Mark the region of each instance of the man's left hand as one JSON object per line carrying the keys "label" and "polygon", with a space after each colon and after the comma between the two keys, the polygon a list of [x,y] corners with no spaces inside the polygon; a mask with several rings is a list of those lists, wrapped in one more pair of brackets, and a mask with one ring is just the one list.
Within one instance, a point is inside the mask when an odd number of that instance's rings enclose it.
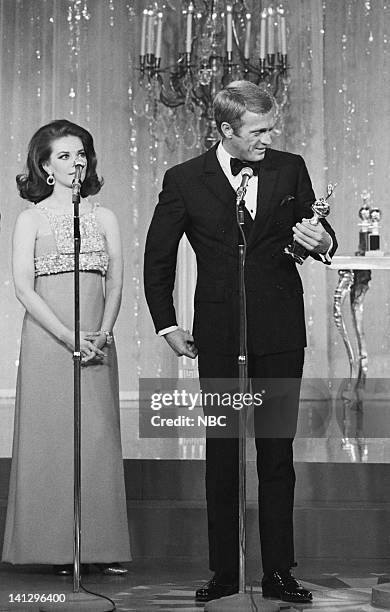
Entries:
{"label": "man's left hand", "polygon": [[308,219],[303,219],[301,223],[297,223],[293,228],[294,238],[297,242],[306,248],[309,252],[313,252],[319,254],[326,254],[332,243],[331,237],[320,222],[316,225],[311,224]]}

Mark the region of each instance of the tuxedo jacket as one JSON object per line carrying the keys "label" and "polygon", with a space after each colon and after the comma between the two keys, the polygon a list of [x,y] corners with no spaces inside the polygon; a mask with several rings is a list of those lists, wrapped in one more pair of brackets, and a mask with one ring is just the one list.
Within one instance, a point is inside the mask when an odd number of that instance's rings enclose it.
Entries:
{"label": "tuxedo jacket", "polygon": [[[221,167],[216,156],[216,145],[200,156],[178,165],[167,171],[146,239],[144,266],[144,278],[146,299],[157,331],[177,324],[173,299],[178,243],[185,232],[195,253],[197,262],[197,280],[194,298],[194,313],[193,332],[195,343],[199,350],[218,354],[239,354],[238,233],[236,218],[236,195]],[[283,254],[284,247],[292,241],[292,227],[300,220],[313,217],[311,206],[315,199],[307,168],[301,156],[271,149],[267,149],[258,177],[257,212],[248,237],[245,268],[248,348],[250,353],[261,355],[289,351],[304,347],[306,343],[302,281],[293,258]],[[335,234],[326,220],[320,220],[333,239],[332,256],[337,246]],[[321,261],[318,255],[312,256]]]}

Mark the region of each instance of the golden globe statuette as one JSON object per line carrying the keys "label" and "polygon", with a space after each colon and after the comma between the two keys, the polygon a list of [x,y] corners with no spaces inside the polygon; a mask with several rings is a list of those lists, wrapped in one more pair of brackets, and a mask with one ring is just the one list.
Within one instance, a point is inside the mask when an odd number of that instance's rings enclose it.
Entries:
{"label": "golden globe statuette", "polygon": [[369,249],[369,238],[371,230],[371,218],[370,216],[371,210],[369,202],[369,194],[367,190],[365,190],[361,193],[361,197],[363,202],[358,214],[361,221],[359,224],[359,244],[358,249],[355,253],[355,255],[364,256]]}
{"label": "golden globe statuette", "polygon": [[382,215],[381,210],[376,207],[372,207],[370,211],[370,232],[368,238],[368,249],[366,252],[367,255],[374,256],[383,256],[384,254],[380,247],[380,222]]}
{"label": "golden globe statuette", "polygon": [[[329,183],[327,187],[327,196],[315,200],[311,207],[313,211],[314,215],[308,222],[312,225],[318,225],[320,219],[328,216],[330,212],[330,207],[328,200],[333,193],[336,186],[336,184]],[[301,265],[309,255],[309,251],[295,240],[292,243],[285,247],[284,253],[292,257],[296,263]]]}

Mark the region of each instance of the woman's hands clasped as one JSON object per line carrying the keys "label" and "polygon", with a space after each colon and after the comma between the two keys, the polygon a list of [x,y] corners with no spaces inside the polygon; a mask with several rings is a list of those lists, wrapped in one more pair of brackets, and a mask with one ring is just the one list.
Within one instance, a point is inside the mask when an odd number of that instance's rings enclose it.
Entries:
{"label": "woman's hands clasped", "polygon": [[[90,365],[101,364],[106,354],[102,349],[105,346],[107,338],[104,332],[80,331],[80,343],[81,365]],[[66,343],[68,347],[71,351],[74,351],[74,335],[69,331],[69,338]]]}
{"label": "woman's hands clasped", "polygon": [[101,363],[106,355],[102,350],[106,343],[107,339],[105,333],[99,331],[95,332],[84,332],[80,331],[80,343],[81,361],[82,365],[94,364]]}

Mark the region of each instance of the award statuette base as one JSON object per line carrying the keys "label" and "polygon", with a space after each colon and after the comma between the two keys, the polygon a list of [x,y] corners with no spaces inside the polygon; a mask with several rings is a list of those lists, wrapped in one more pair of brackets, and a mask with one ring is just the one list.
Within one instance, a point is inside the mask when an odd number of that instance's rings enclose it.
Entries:
{"label": "award statuette base", "polygon": [[308,251],[301,245],[294,240],[293,243],[288,245],[284,248],[284,254],[291,256],[294,260],[298,264],[302,265],[308,256]]}
{"label": "award statuette base", "polygon": [[360,231],[359,234],[359,244],[358,249],[355,253],[356,256],[364,256],[369,247],[368,242],[368,237],[369,235],[368,231]]}
{"label": "award statuette base", "polygon": [[115,609],[108,600],[85,592],[79,591],[80,592],[67,593],[66,596],[65,602],[41,604],[39,608],[39,612],[79,612],[111,612]]}
{"label": "award statuette base", "polygon": [[255,610],[259,612],[279,612],[281,608],[279,603],[265,599],[264,599],[260,593],[250,593],[246,592],[214,600],[207,603],[203,612],[251,612]]}
{"label": "award statuette base", "polygon": [[376,256],[380,257],[384,255],[384,253],[380,248],[380,238],[379,234],[375,233],[371,233],[369,236],[368,244],[368,248],[366,251],[366,255],[371,256]]}

